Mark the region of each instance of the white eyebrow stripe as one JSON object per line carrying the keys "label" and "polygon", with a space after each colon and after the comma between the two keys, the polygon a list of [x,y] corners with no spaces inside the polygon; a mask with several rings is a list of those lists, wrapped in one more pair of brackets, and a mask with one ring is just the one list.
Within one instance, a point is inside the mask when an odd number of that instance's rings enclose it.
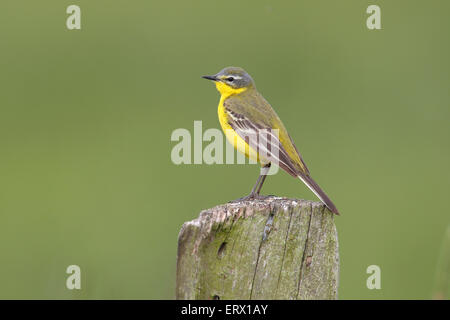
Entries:
{"label": "white eyebrow stripe", "polygon": [[237,75],[230,75],[227,77],[233,77],[235,79],[242,79],[242,77]]}

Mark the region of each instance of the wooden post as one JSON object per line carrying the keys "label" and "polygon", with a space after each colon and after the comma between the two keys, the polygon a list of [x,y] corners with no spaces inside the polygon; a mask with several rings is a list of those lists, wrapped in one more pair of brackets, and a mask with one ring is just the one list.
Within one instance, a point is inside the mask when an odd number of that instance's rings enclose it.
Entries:
{"label": "wooden post", "polygon": [[176,298],[181,299],[337,299],[339,268],[338,239],[333,214],[320,203],[302,200],[273,197],[264,200],[230,203],[202,211],[197,219],[184,223],[179,234],[178,244]]}

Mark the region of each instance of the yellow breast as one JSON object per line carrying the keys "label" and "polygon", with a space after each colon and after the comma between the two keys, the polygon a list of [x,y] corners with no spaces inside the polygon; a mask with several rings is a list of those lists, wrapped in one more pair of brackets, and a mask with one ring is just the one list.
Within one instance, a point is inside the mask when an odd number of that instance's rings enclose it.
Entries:
{"label": "yellow breast", "polygon": [[[224,101],[231,95],[242,92],[246,90],[245,88],[239,89],[231,89],[227,86],[221,83],[216,83],[217,88],[221,94],[221,96],[218,108],[218,113],[219,121],[227,139],[232,146],[237,150],[242,153],[248,158],[256,162],[260,162],[260,160],[257,152],[252,148],[233,130],[228,121],[228,115],[224,107]],[[222,86],[226,86],[228,88],[223,88]]]}

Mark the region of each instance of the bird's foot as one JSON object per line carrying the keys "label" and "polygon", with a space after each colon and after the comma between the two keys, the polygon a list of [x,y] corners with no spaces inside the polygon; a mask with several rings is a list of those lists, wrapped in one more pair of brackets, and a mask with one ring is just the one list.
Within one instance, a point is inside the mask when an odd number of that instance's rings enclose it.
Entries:
{"label": "bird's foot", "polygon": [[265,196],[254,193],[253,195],[252,193],[244,197],[236,199],[236,200],[229,201],[229,203],[232,203],[246,201],[263,200],[270,199],[268,198],[275,197],[274,195],[269,195]]}

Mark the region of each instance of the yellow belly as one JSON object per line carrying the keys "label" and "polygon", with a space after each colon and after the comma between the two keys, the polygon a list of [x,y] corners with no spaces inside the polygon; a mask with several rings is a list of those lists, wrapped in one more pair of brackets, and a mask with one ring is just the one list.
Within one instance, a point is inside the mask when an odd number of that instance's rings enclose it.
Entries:
{"label": "yellow belly", "polygon": [[228,116],[225,111],[223,103],[226,98],[222,96],[219,103],[218,110],[219,121],[227,139],[232,146],[237,150],[242,153],[248,158],[254,161],[259,162],[263,165],[260,160],[258,153],[246,143],[247,142],[243,139],[233,130],[228,121]]}

